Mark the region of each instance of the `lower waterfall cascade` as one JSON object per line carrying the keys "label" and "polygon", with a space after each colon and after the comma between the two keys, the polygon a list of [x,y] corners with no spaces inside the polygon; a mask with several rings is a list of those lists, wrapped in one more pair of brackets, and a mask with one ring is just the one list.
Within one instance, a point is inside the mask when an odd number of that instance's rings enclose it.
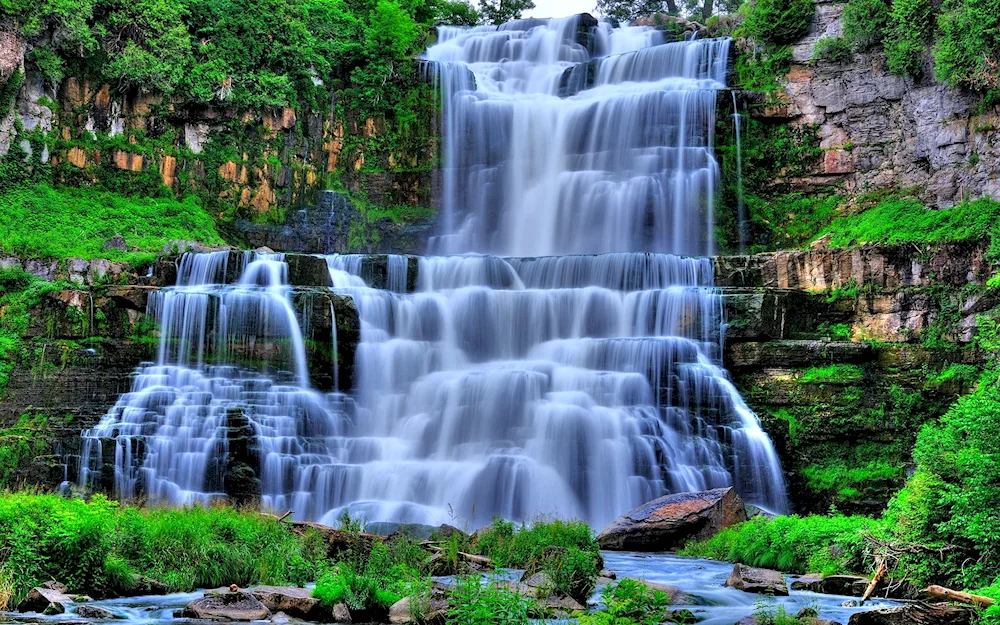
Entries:
{"label": "lower waterfall cascade", "polygon": [[[734,486],[747,502],[781,513],[789,508],[782,473],[773,445],[721,366],[725,329],[721,292],[713,287],[713,205],[719,173],[712,146],[716,92],[725,86],[729,40],[664,41],[662,33],[647,27],[583,26],[578,17],[557,20],[521,20],[499,27],[439,28],[439,42],[425,53],[435,67],[444,101],[442,215],[430,256],[386,255],[381,289],[366,284],[365,255],[326,255],[324,284],[290,286],[288,261],[282,253],[185,253],[178,262],[176,285],[151,293],[147,310],[160,326],[157,360],[140,366],[132,387],[94,428],[84,431],[78,482],[83,487],[103,486],[117,496],[181,506],[233,496],[234,458],[250,467],[262,507],[333,525],[344,512],[363,520],[432,524],[547,517],[580,518],[598,528],[632,508],[663,494]],[[332,389],[319,390],[311,383],[303,304],[294,294],[303,287],[349,297],[357,309],[361,332],[353,362],[353,386],[336,377]]]}

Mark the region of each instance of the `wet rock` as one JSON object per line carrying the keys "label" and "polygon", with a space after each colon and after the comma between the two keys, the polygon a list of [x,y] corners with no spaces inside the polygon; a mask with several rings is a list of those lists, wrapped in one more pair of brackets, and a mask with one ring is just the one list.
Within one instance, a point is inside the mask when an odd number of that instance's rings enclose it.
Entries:
{"label": "wet rock", "polygon": [[610,570],[606,569],[602,569],[599,573],[599,577],[608,579],[613,580],[617,579],[616,573]]}
{"label": "wet rock", "polygon": [[291,286],[331,287],[332,283],[326,259],[316,256],[297,254],[289,254],[284,257],[288,267],[288,281]]}
{"label": "wet rock", "polygon": [[287,625],[290,623],[290,619],[286,613],[282,612],[278,612],[272,616],[269,622],[273,625]]}
{"label": "wet rock", "polygon": [[77,608],[76,612],[78,616],[88,619],[120,619],[121,617],[116,615],[111,611],[99,606],[83,605]]}
{"label": "wet rock", "polygon": [[272,612],[250,592],[225,590],[206,591],[204,597],[191,602],[184,608],[183,617],[217,621],[247,621],[262,620],[268,618]]}
{"label": "wet rock", "polygon": [[690,540],[708,538],[723,529],[747,519],[743,503],[733,488],[721,488],[702,492],[668,495],[649,502],[619,517],[601,532],[597,538],[602,549],[617,550],[665,551],[679,548]]}
{"label": "wet rock", "polygon": [[65,612],[68,604],[73,603],[74,598],[65,592],[66,586],[59,584],[54,584],[57,588],[38,587],[32,588],[18,606],[18,612],[35,612],[50,615],[61,614]]}
{"label": "wet rock", "polygon": [[705,603],[704,601],[699,599],[693,595],[673,586],[645,580],[639,580],[651,590],[662,592],[666,594],[671,605],[701,605]]}
{"label": "wet rock", "polygon": [[785,596],[789,594],[787,585],[781,573],[773,570],[750,567],[737,563],[726,582],[725,586],[752,593],[779,596]]}
{"label": "wet rock", "polygon": [[976,622],[977,614],[973,608],[949,605],[944,603],[915,603],[901,607],[881,608],[853,614],[847,625],[969,625]]}
{"label": "wet rock", "polygon": [[293,587],[259,586],[249,589],[249,592],[268,609],[273,613],[282,612],[289,616],[311,621],[319,621],[326,620],[330,612],[323,609],[318,600],[312,597],[309,589]]}

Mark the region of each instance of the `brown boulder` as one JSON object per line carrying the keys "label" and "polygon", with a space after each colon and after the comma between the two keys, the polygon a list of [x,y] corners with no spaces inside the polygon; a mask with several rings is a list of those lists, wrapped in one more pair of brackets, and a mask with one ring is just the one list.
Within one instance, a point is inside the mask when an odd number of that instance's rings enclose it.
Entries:
{"label": "brown boulder", "polygon": [[283,612],[292,617],[313,621],[329,620],[329,611],[323,609],[318,600],[311,596],[311,591],[306,588],[266,586],[259,586],[249,589],[249,592],[269,610],[273,613],[278,612]]}
{"label": "brown boulder", "polygon": [[597,536],[601,549],[617,550],[666,551],[679,548],[692,539],[705,539],[734,524],[747,520],[746,512],[742,501],[732,487],[692,493],[680,493],[661,497],[636,508],[616,519]]}
{"label": "brown boulder", "polygon": [[777,571],[750,567],[740,564],[735,564],[732,572],[726,582],[725,586],[752,593],[780,596],[789,596],[788,587],[781,573]]}
{"label": "brown boulder", "polygon": [[271,613],[267,607],[249,592],[243,591],[232,591],[228,589],[206,591],[204,597],[191,602],[183,610],[183,617],[217,621],[250,621],[267,619]]}

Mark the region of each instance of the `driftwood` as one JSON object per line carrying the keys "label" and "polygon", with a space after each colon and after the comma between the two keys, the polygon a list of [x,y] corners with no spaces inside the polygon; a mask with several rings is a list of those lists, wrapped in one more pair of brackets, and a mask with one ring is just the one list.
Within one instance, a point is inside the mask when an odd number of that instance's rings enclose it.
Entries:
{"label": "driftwood", "polygon": [[863,605],[871,595],[887,572],[887,562],[885,556],[878,559],[876,571],[865,590],[860,601],[861,605]]}
{"label": "driftwood", "polygon": [[920,591],[921,597],[940,601],[949,601],[979,606],[985,608],[992,606],[996,603],[996,600],[990,597],[982,596],[954,590],[936,585],[932,585]]}
{"label": "driftwood", "polygon": [[917,602],[901,607],[881,608],[853,614],[849,621],[849,625],[970,625],[976,617],[976,612],[973,608],[956,606],[943,603],[925,603]]}
{"label": "driftwood", "polygon": [[[494,568],[494,563],[489,557],[458,551],[457,553],[458,557],[468,562],[480,565],[487,568]],[[442,553],[443,549],[432,544],[425,542],[420,545],[433,553]]]}

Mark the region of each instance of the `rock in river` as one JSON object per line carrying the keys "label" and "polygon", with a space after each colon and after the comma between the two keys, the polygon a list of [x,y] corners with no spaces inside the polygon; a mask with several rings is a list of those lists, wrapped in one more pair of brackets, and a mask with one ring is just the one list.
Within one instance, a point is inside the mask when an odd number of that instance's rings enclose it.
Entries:
{"label": "rock in river", "polygon": [[732,487],[692,493],[681,493],[664,496],[649,502],[619,517],[601,532],[597,539],[602,549],[614,550],[667,551],[682,547],[689,540],[707,538],[725,528],[747,519],[744,505]]}
{"label": "rock in river", "polygon": [[971,608],[950,605],[943,603],[914,603],[902,607],[882,608],[853,614],[849,621],[849,625],[969,625],[976,621],[977,615],[975,610]]}
{"label": "rock in river", "polygon": [[249,589],[249,592],[269,610],[273,613],[283,612],[292,617],[312,621],[323,621],[329,619],[329,610],[324,610],[320,605],[319,600],[312,597],[309,589],[293,587],[259,586]]}
{"label": "rock in river", "polygon": [[746,592],[761,594],[768,594],[776,596],[788,596],[789,592],[787,585],[781,573],[777,571],[750,567],[740,564],[736,564],[725,585]]}
{"label": "rock in river", "polygon": [[250,592],[242,591],[231,591],[227,588],[213,591],[206,591],[205,596],[190,603],[185,607],[183,613],[183,617],[219,621],[250,621],[266,619],[271,615],[270,610]]}

